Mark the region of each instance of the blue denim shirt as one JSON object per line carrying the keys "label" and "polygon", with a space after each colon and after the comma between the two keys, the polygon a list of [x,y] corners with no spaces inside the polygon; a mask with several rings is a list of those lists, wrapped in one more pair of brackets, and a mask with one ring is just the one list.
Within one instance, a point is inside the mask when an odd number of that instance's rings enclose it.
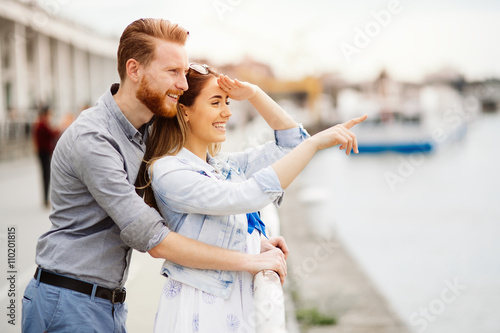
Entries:
{"label": "blue denim shirt", "polygon": [[[182,235],[211,245],[243,252],[246,244],[247,224],[246,213],[258,211],[273,202],[277,205],[282,201],[283,191],[278,178],[271,165],[309,136],[302,126],[275,132],[275,141],[237,153],[220,154],[215,157],[207,156],[208,163],[184,148],[177,155],[164,157],[156,162],[152,168],[152,186],[159,209],[169,228]],[[162,274],[224,299],[229,298],[236,275],[234,271],[204,270],[185,267],[165,260],[162,270]]]}

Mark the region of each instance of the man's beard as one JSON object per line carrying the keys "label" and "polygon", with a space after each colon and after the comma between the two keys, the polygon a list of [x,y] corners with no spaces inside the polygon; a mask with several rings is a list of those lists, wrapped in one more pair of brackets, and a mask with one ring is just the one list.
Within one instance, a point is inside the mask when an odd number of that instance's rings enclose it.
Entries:
{"label": "man's beard", "polygon": [[178,96],[182,95],[183,91],[179,90],[168,90],[165,94],[158,91],[154,91],[151,87],[148,80],[144,76],[140,83],[139,89],[136,93],[136,98],[142,103],[154,114],[159,116],[166,117],[170,118],[175,116],[177,112],[177,103],[167,103],[168,94],[173,94]]}

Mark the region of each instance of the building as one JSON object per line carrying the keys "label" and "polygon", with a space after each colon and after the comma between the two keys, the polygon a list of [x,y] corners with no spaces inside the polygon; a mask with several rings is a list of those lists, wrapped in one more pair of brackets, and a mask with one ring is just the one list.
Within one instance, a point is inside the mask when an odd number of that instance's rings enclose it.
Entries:
{"label": "building", "polygon": [[[118,44],[118,38],[107,38],[87,29],[50,14],[35,4],[12,0],[0,0],[0,159],[9,159],[31,153],[31,127],[40,106],[47,105],[52,109],[55,124],[63,128],[69,124],[85,106],[92,105],[111,83],[118,82],[116,55]],[[50,4],[58,6],[59,2],[55,1]]]}
{"label": "building", "polygon": [[31,121],[36,115],[36,109],[41,105],[50,105],[56,118],[68,113],[76,114],[86,105],[93,103],[111,83],[119,81],[116,66],[116,53],[118,45],[118,38],[107,38],[63,19],[51,15],[34,4],[12,0],[1,0],[0,5],[0,84],[0,125],[12,121]]}

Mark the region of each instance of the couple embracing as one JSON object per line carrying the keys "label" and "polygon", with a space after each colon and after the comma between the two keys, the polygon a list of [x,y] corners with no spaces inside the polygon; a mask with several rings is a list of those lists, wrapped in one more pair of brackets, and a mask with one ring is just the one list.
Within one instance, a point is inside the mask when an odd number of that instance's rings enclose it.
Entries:
{"label": "couple embracing", "polygon": [[[265,226],[259,216],[259,210],[271,203],[279,204],[285,190],[318,150],[338,145],[348,153],[357,151],[356,137],[349,129],[367,117],[360,117],[311,136],[257,86],[229,78],[208,65],[190,64],[184,47],[188,34],[184,28],[161,19],[140,19],[129,25],[122,34],[118,50],[118,69],[120,81],[103,94],[94,107],[83,112],[61,137],[54,152],[51,178],[52,228],[41,236],[37,245],[36,262],[38,267],[23,296],[22,332],[126,332],[125,286],[132,248],[165,260],[161,272],[166,278],[155,321],[155,332],[252,332],[253,304],[253,274],[265,269],[275,270],[285,281],[288,250],[283,237],[267,238]],[[230,154],[219,153],[220,145],[226,139],[226,125],[231,116],[230,99],[249,101],[274,131],[276,139],[261,146]]]}

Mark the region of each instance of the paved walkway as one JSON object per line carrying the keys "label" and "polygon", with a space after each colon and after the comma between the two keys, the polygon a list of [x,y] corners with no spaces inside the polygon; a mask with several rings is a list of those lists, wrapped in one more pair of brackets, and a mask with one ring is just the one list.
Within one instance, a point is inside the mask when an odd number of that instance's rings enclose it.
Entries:
{"label": "paved walkway", "polygon": [[[49,210],[42,206],[41,183],[37,161],[33,156],[9,162],[4,160],[0,162],[0,282],[0,333],[20,332],[21,308],[20,304],[25,287],[34,273],[36,265],[34,261],[36,242],[39,236],[50,228],[50,223],[48,219]],[[163,279],[159,274],[162,262],[147,255],[134,251],[127,284],[127,302],[129,306],[129,312],[127,325],[130,333],[137,333],[152,332],[154,318],[161,289],[163,285]],[[7,324],[6,307],[9,300],[7,287],[5,282],[7,255],[7,226],[17,226],[17,267],[16,326]]]}

